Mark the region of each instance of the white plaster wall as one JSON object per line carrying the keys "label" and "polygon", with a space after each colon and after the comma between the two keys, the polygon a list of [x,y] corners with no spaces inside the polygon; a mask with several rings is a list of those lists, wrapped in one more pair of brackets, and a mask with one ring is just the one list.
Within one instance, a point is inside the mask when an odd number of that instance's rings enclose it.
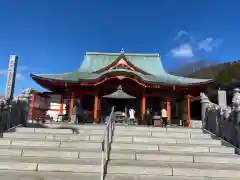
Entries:
{"label": "white plaster wall", "polygon": [[[50,96],[49,101],[49,105],[47,109],[48,109],[47,111],[47,115],[48,115],[53,118],[54,121],[57,121],[58,116],[60,111],[61,97],[61,95],[60,94],[56,95],[55,94],[53,95],[48,95]],[[66,112],[65,107],[66,109],[66,104],[63,104],[63,113],[65,114]]]}

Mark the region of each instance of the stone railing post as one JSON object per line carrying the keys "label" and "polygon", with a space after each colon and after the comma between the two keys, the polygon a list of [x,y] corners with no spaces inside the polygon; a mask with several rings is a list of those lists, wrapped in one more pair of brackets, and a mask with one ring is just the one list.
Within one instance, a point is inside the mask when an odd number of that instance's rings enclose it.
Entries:
{"label": "stone railing post", "polygon": [[233,117],[234,119],[233,120],[235,129],[237,133],[234,137],[238,139],[234,139],[236,140],[234,141],[238,143],[236,144],[239,148],[240,142],[240,127],[239,129],[240,123],[240,90],[239,88],[235,88],[234,90],[234,94],[232,99],[232,103],[234,112],[234,117]]}
{"label": "stone railing post", "polygon": [[201,113],[202,127],[204,130],[206,127],[206,115],[207,107],[210,102],[209,98],[203,93],[200,93],[201,101]]}
{"label": "stone railing post", "polygon": [[235,88],[234,91],[233,99],[232,100],[233,108],[236,113],[235,118],[236,118],[236,122],[240,122],[240,90],[239,88]]}

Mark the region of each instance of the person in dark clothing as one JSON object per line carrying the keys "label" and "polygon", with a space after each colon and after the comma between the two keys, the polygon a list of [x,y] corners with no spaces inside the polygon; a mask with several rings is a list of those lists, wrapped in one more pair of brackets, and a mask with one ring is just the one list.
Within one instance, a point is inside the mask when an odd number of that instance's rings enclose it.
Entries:
{"label": "person in dark clothing", "polygon": [[150,126],[152,121],[152,116],[151,111],[148,107],[146,113],[146,122],[148,126]]}
{"label": "person in dark clothing", "polygon": [[77,124],[81,124],[79,123],[84,122],[84,112],[81,106],[79,105],[78,104],[77,111]]}

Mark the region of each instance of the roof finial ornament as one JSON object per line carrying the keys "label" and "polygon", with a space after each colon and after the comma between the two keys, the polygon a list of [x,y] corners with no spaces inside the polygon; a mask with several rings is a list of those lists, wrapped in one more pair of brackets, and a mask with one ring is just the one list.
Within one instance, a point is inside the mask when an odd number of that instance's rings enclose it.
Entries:
{"label": "roof finial ornament", "polygon": [[124,54],[124,48],[121,49],[121,54]]}

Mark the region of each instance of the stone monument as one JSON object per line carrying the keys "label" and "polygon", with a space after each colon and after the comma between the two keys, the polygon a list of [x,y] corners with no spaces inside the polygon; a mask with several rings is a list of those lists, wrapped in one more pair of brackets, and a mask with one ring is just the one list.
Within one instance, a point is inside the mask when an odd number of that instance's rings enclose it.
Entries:
{"label": "stone monument", "polygon": [[9,100],[13,98],[15,85],[16,73],[18,60],[18,56],[14,55],[11,55],[10,57],[8,71],[7,84],[6,82],[5,98],[7,100]]}

